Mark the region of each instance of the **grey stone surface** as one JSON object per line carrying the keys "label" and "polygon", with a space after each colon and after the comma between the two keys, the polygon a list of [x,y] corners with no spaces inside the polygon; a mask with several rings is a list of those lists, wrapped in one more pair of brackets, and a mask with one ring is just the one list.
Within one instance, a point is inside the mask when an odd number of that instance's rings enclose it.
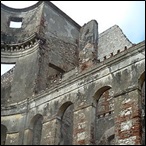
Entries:
{"label": "grey stone surface", "polygon": [[[4,7],[2,3],[1,6],[1,31],[2,29],[1,36],[1,42],[5,42],[7,44],[16,44],[22,42],[23,42],[28,38],[35,33],[39,31],[39,28],[42,11],[43,5],[43,3],[39,5],[36,8],[23,10],[22,11],[13,9],[5,8],[5,5]],[[11,18],[11,17],[22,18],[22,28],[14,29],[16,28],[10,28],[9,26]]]}
{"label": "grey stone surface", "polygon": [[109,58],[111,55],[112,52],[114,56],[117,52],[118,50],[123,51],[125,48],[126,47],[128,48],[132,46],[132,44],[124,34],[121,29],[120,29],[118,25],[115,25],[113,26],[107,30],[106,30],[100,34],[99,33],[98,48],[98,58],[101,62],[102,61],[104,60],[104,56],[106,56],[106,58]]}
{"label": "grey stone surface", "polygon": [[[138,44],[133,44],[125,37],[120,28],[116,25],[98,35],[98,26],[96,21],[92,20],[82,27],[75,22],[50,2],[39,2],[36,6],[21,10],[16,10],[1,6],[1,10],[3,19],[1,26],[2,29],[1,36],[3,32],[16,35],[16,40],[10,41],[16,45],[29,44],[28,49],[24,50],[11,50],[5,49],[1,51],[3,53],[1,62],[8,62],[12,64],[13,60],[16,64],[14,68],[1,77],[1,125],[3,129],[1,136],[6,145],[28,145],[33,143],[43,145],[55,145],[62,144],[83,145],[128,144],[141,144],[145,142],[144,135],[145,123],[139,128],[141,119],[144,119],[145,114],[144,109],[145,107],[144,102],[145,96],[144,92],[145,86],[145,41]],[[15,16],[24,16],[24,22],[23,27],[21,31],[7,29],[7,25],[8,17],[12,15],[14,10]],[[34,32],[38,32],[35,36],[24,42],[23,41]],[[9,42],[10,38],[6,37],[6,44],[10,46]],[[85,47],[90,42],[93,46],[93,50],[89,46]],[[36,39],[35,45],[31,45],[31,41],[33,41]],[[84,59],[89,59],[90,61],[82,62]],[[84,54],[83,52],[85,48],[88,53]],[[141,137],[140,130],[144,130]],[[82,53],[82,61],[79,58]],[[0,43],[3,45],[3,38]],[[20,40],[22,44],[17,44]],[[98,59],[93,63],[93,59]],[[80,68],[84,64],[84,69]],[[20,32],[20,38],[17,37]],[[92,51],[95,53],[93,56]],[[86,42],[80,42],[84,40]]]}

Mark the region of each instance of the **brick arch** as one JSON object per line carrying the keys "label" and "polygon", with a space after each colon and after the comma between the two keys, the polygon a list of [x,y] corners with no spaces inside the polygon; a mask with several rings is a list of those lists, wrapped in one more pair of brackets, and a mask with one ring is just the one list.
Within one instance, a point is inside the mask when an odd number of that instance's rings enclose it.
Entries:
{"label": "brick arch", "polygon": [[106,85],[104,86],[103,86],[96,90],[94,94],[93,93],[92,101],[94,106],[96,106],[97,102],[98,99],[99,101],[99,99],[104,92],[109,89],[111,89],[111,86],[107,85]]}
{"label": "brick arch", "polygon": [[5,145],[7,132],[8,131],[6,126],[2,124],[1,125],[1,145]]}
{"label": "brick arch", "polygon": [[66,101],[68,102],[63,103],[60,107],[57,113],[57,117],[61,119],[63,116],[66,110],[69,106],[73,104],[71,101]]}
{"label": "brick arch", "polygon": [[111,86],[104,86],[97,90],[93,98],[96,107],[95,118],[95,143],[97,144],[104,145],[108,143],[107,137],[106,139],[104,135],[110,129],[114,126],[114,103],[113,94]]}
{"label": "brick arch", "polygon": [[57,114],[58,124],[57,126],[59,127],[59,135],[58,140],[59,138],[57,145],[72,145],[72,143],[73,137],[72,139],[73,133],[73,109],[74,107],[72,102],[71,101],[67,101],[69,102],[66,102],[60,106],[60,107]]}
{"label": "brick arch", "polygon": [[104,86],[100,88],[95,92],[95,93],[93,97],[93,99],[98,100],[100,97],[106,90],[111,89],[111,86]]}
{"label": "brick arch", "polygon": [[28,144],[31,145],[40,145],[41,139],[42,130],[42,126],[43,116],[40,114],[36,114],[31,120],[30,122],[28,136]]}

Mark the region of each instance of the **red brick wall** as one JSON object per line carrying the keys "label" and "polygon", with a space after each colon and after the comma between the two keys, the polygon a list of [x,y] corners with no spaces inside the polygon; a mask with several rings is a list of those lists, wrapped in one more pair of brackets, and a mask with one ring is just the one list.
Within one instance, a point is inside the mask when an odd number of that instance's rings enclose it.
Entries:
{"label": "red brick wall", "polygon": [[[114,111],[114,102],[112,89],[107,89],[109,90],[104,91],[100,97],[97,101],[96,112],[96,127],[95,125],[96,129],[96,144],[105,145],[109,144],[108,138],[105,134],[107,130],[108,130],[112,127],[114,126],[114,115],[113,117]],[[114,140],[113,141],[114,143]]]}
{"label": "red brick wall", "polygon": [[121,110],[118,116],[115,117],[115,122],[116,128],[115,126],[116,132],[115,132],[117,139],[118,137],[118,144],[127,144],[137,145],[141,144],[141,112],[138,106],[137,100],[128,99],[124,99],[121,104],[121,107],[119,107]]}

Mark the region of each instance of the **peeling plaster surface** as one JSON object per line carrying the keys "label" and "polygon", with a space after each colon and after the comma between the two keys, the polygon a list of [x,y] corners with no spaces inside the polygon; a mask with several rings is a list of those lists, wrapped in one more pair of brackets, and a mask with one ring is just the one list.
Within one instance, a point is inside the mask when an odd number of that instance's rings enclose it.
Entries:
{"label": "peeling plaster surface", "polygon": [[[137,44],[133,44],[128,40],[119,27],[115,25],[98,35],[98,24],[95,19],[88,22],[83,26],[80,26],[73,20],[49,1],[40,1],[34,6],[24,9],[11,9],[1,4],[2,21],[1,26],[1,62],[6,63],[15,63],[15,67],[6,73],[1,78],[1,128],[3,128],[1,135],[3,141],[7,145],[31,145],[33,142],[42,145],[109,145],[113,144],[124,145],[140,145],[145,143],[145,124],[144,120],[145,114],[145,96],[144,92],[145,88],[145,41],[141,42]],[[19,20],[22,18],[22,28],[10,28],[8,24],[11,19]]]}

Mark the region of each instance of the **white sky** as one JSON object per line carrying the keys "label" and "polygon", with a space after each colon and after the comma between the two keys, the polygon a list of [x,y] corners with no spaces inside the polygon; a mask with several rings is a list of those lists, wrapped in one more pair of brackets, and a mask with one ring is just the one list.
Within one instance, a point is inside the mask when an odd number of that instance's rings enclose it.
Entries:
{"label": "white sky", "polygon": [[[144,40],[145,40],[145,1],[52,1],[53,5],[54,4],[80,25],[82,26],[89,21],[93,19],[94,19],[98,22],[99,32],[100,33],[104,31],[112,26],[116,24],[122,29],[124,33],[132,43],[138,43]],[[0,1],[4,4],[10,7],[17,8],[22,8],[30,6],[36,3],[38,1]],[[1,75],[9,69],[6,65],[6,68],[5,65],[1,65]]]}

